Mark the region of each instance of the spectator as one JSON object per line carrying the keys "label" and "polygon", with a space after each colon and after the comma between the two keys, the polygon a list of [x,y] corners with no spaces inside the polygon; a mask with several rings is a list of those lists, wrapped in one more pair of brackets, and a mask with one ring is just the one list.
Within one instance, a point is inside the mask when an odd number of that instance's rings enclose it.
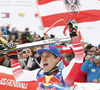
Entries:
{"label": "spectator", "polygon": [[[99,54],[99,58],[95,58],[93,57],[97,55],[92,55],[82,64],[81,69],[84,73],[87,73],[87,81],[90,82],[94,82],[99,81],[100,75],[100,56]],[[92,62],[92,63],[91,64],[91,62]]]}
{"label": "spectator", "polygon": [[[88,51],[93,47],[95,47],[91,44],[87,44],[83,47],[85,54],[86,55],[87,55],[87,51]],[[91,49],[91,51],[92,51],[92,50]]]}
{"label": "spectator", "polygon": [[87,51],[87,55],[91,56],[96,54],[96,51],[88,49]]}
{"label": "spectator", "polygon": [[39,54],[38,55],[37,50],[43,48],[40,46],[38,47],[34,47],[32,51],[32,55],[31,56],[33,60],[33,64],[31,70],[33,70],[41,67],[41,58]]}
{"label": "spectator", "polygon": [[24,49],[18,53],[18,59],[19,63],[22,68],[23,69],[24,69],[28,70],[27,65],[26,67],[27,59],[27,54],[26,53],[27,49]]}
{"label": "spectator", "polygon": [[100,54],[100,45],[99,43],[97,53]]}
{"label": "spectator", "polygon": [[34,54],[31,50],[32,49],[26,48],[28,49],[23,49],[25,50],[21,51],[19,58],[20,60],[19,61],[22,68],[28,70],[33,70],[39,68],[40,68],[40,64],[41,58],[39,54],[38,53],[37,54],[35,50]]}
{"label": "spectator", "polygon": [[8,26],[6,26],[7,34],[8,35],[12,34],[11,33],[9,30],[10,27]]}
{"label": "spectator", "polygon": [[15,29],[16,28],[12,28],[11,30],[11,34],[12,36],[14,33],[15,36],[16,41],[18,38],[18,34]]}
{"label": "spectator", "polygon": [[16,41],[15,36],[15,34],[12,34],[10,40],[8,41],[12,43]]}
{"label": "spectator", "polygon": [[37,41],[41,40],[40,36],[39,35],[35,35],[33,41]]}
{"label": "spectator", "polygon": [[85,52],[84,50],[85,54],[85,61],[86,59],[87,58],[90,56],[95,55],[97,51],[96,47],[91,44],[89,44],[84,48]]}
{"label": "spectator", "polygon": [[18,32],[18,40],[22,45],[21,40],[22,36],[22,32]]}
{"label": "spectator", "polygon": [[96,50],[89,49],[85,52],[88,54],[85,55],[85,59],[83,60],[87,60],[87,58],[91,57],[89,56],[94,56],[96,54]]}
{"label": "spectator", "polygon": [[44,35],[44,40],[50,39],[49,35],[45,34]]}
{"label": "spectator", "polygon": [[3,26],[2,25],[1,30],[4,34],[5,35],[7,35],[7,31],[5,26]]}
{"label": "spectator", "polygon": [[15,44],[20,45],[20,41],[16,40],[17,41],[13,41],[13,43],[17,43]]}
{"label": "spectator", "polygon": [[21,39],[22,42],[20,43],[32,42],[33,40],[33,36],[30,34],[29,29],[30,28],[25,28],[25,32],[22,34]]}

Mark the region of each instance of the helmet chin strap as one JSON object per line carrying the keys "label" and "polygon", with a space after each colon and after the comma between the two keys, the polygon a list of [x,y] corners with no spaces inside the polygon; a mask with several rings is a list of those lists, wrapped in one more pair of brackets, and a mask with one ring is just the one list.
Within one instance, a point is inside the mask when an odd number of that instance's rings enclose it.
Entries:
{"label": "helmet chin strap", "polygon": [[59,71],[59,67],[57,65],[56,67],[52,69],[48,72],[45,72],[45,74],[49,76],[50,75],[52,75]]}

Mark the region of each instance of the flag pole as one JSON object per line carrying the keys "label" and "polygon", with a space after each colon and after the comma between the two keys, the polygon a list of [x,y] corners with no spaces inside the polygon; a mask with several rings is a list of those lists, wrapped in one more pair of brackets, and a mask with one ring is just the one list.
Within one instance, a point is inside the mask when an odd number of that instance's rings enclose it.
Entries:
{"label": "flag pole", "polygon": [[37,9],[39,15],[40,21],[42,28],[43,36],[44,34],[44,32],[43,27],[44,29],[43,24],[39,13],[38,4],[37,0],[35,0]]}
{"label": "flag pole", "polygon": [[52,28],[59,22],[63,21],[66,27],[67,25],[67,23],[65,19],[60,19],[58,20],[50,26],[50,28],[43,34],[45,34]]}

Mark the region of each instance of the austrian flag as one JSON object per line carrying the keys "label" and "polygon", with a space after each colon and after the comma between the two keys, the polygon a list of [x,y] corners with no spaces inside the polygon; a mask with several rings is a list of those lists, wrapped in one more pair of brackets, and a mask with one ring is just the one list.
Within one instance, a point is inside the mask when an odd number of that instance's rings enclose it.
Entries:
{"label": "austrian flag", "polygon": [[1,18],[9,18],[10,17],[10,13],[4,12],[1,13]]}
{"label": "austrian flag", "polygon": [[[37,2],[39,13],[40,16],[44,27],[50,27],[52,24],[61,19],[65,19],[67,21],[71,19],[75,19],[78,23],[89,22],[97,21],[100,20],[100,1],[98,0],[37,0]],[[76,11],[74,7],[75,6],[77,6],[78,13],[71,14],[70,11],[70,9],[74,9],[74,11]],[[64,26],[66,25],[62,22],[60,22],[55,25],[56,26]]]}

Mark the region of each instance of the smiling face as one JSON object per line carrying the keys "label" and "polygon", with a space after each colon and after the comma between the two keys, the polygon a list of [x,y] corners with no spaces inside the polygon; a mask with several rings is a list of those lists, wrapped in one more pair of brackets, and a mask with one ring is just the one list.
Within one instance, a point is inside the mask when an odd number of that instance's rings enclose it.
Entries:
{"label": "smiling face", "polygon": [[61,58],[57,57],[51,53],[47,51],[44,51],[41,56],[42,60],[43,68],[44,72],[48,72],[49,71],[56,66],[57,62],[58,63],[60,59]]}

